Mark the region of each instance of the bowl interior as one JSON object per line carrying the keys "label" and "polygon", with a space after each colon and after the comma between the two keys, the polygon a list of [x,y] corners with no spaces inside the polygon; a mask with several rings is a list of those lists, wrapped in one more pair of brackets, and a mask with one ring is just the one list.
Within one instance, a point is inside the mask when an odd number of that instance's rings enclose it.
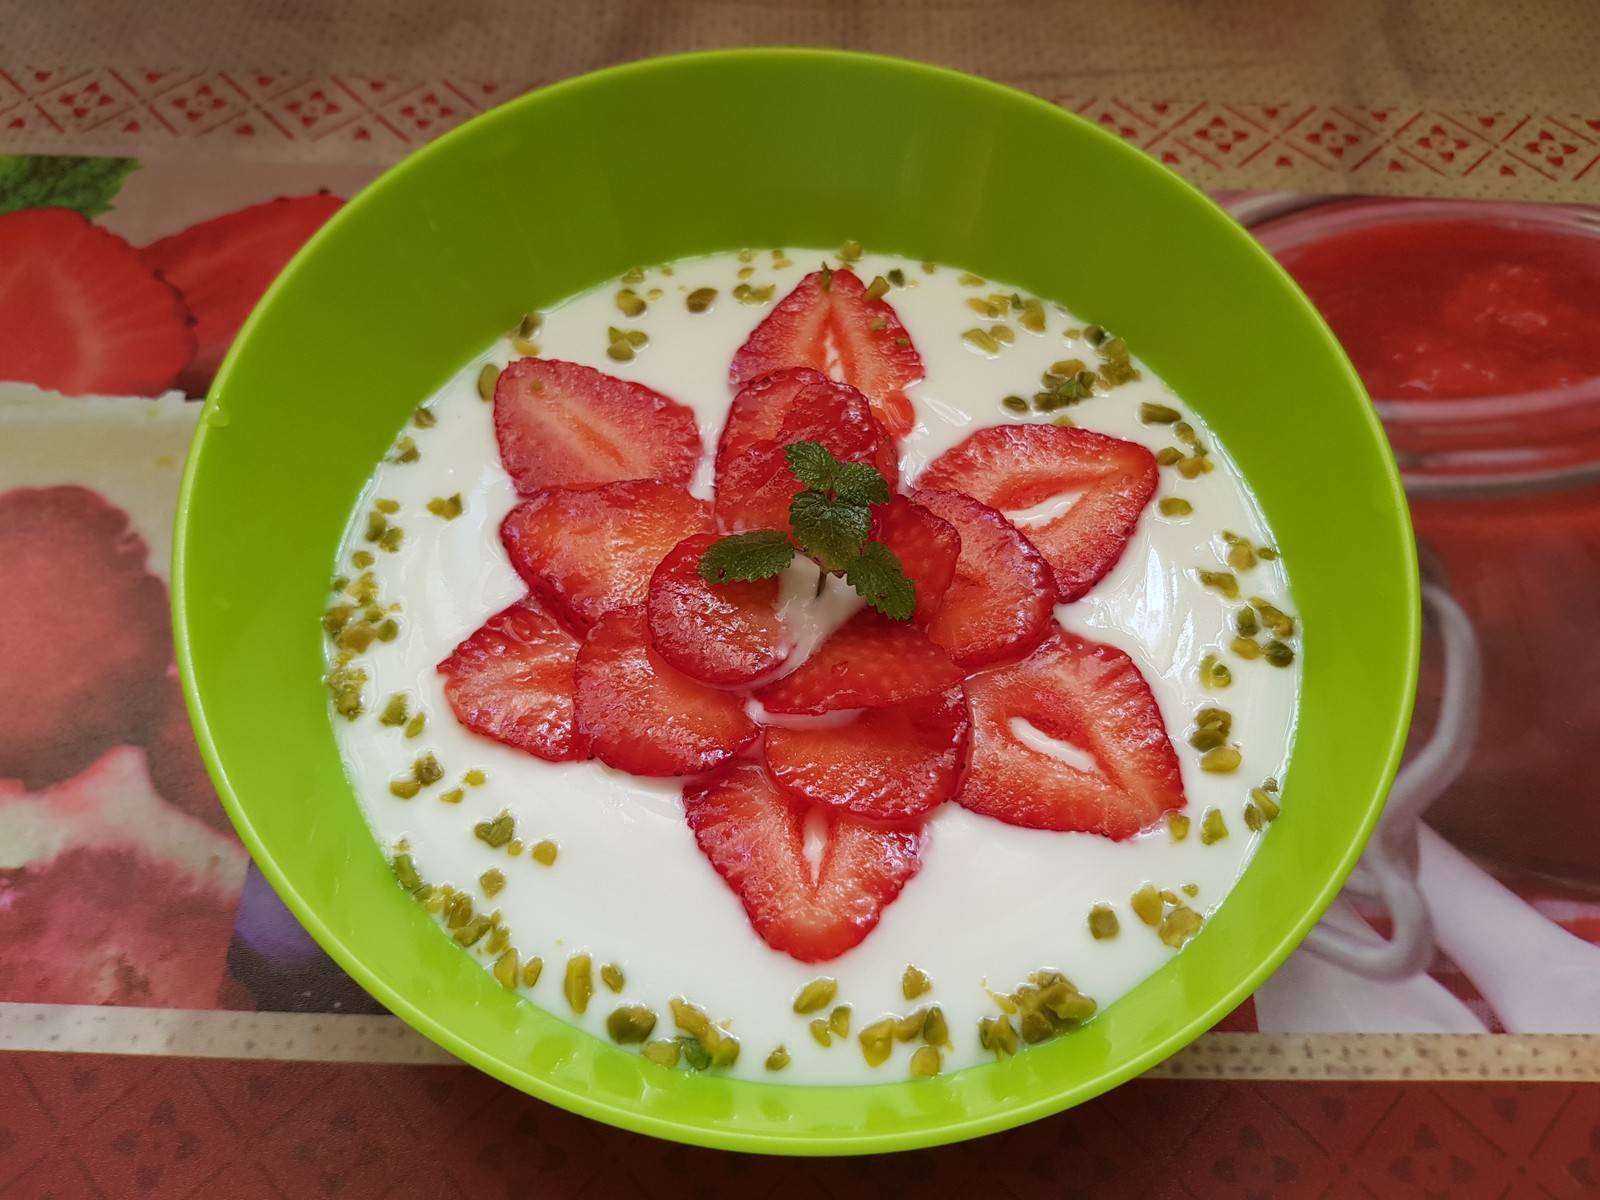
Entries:
{"label": "bowl interior", "polygon": [[[1415,555],[1397,476],[1367,399],[1328,331],[1281,271],[1219,209],[1128,146],[1046,103],[985,82],[910,63],[829,52],[741,51],[645,62],[565,83],[504,106],[409,159],[344,209],[287,270],[237,340],[201,421],[180,504],[173,576],[180,661],[201,742],[226,804],[266,875],[326,949],[385,1005],[464,1059],[552,1103],[626,1127],[707,1145],[795,1153],[883,1150],[950,1140],[1013,1125],[1090,1097],[1158,1061],[1226,1014],[1291,950],[1336,891],[1375,820],[1399,757],[1414,684],[1418,631]],[[519,316],[638,264],[739,246],[831,246],[847,239],[1015,283],[1115,329],[1207,419],[1245,472],[1280,542],[1304,623],[1302,711],[1283,813],[1233,894],[1191,946],[1083,1030],[1015,1058],[923,1084],[801,1088],[665,1072],[506,994],[395,886],[347,784],[329,724],[318,619],[344,524],[363,483],[414,407]]]}

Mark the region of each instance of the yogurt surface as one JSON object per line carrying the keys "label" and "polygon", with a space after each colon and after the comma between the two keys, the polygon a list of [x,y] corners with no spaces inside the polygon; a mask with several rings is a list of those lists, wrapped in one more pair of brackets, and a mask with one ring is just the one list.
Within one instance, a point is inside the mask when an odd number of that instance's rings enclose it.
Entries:
{"label": "yogurt surface", "polygon": [[[363,653],[365,711],[353,720],[332,717],[351,783],[386,854],[403,840],[423,879],[470,892],[480,913],[498,909],[522,958],[542,957],[543,974],[524,996],[604,1038],[606,1017],[618,1003],[645,1004],[661,1016],[654,1037],[674,1036],[668,998],[682,995],[706,1010],[742,1043],[732,1074],[798,1084],[903,1080],[914,1045],[897,1044],[888,1064],[869,1068],[853,1035],[823,1049],[790,1005],[799,988],[821,975],[835,978],[855,1031],[882,1016],[939,1004],[952,1032],[945,1073],[991,1058],[977,1039],[978,1020],[1000,1014],[987,989],[1008,993],[1038,969],[1057,968],[1104,1009],[1176,953],[1130,910],[1129,897],[1145,883],[1175,892],[1202,914],[1221,904],[1261,835],[1247,830],[1243,814],[1250,790],[1284,773],[1293,733],[1301,663],[1282,668],[1227,652],[1243,604],[1198,581],[1196,570],[1229,571],[1224,530],[1262,547],[1275,545],[1242,477],[1202,422],[1134,357],[1142,377],[1064,409],[1075,424],[1157,448],[1176,444],[1171,425],[1141,423],[1141,402],[1177,407],[1208,448],[1216,469],[1191,480],[1163,465],[1158,490],[1117,566],[1082,599],[1056,609],[1065,629],[1126,650],[1150,683],[1180,762],[1192,830],[1177,842],[1163,824],[1127,841],[1016,828],[945,803],[929,819],[921,869],[861,944],[834,961],[805,965],[765,946],[733,893],[698,849],[680,810],[681,781],[634,778],[596,762],[551,764],[466,730],[447,707],[436,665],[488,618],[527,592],[500,543],[497,529],[518,498],[497,451],[490,405],[477,392],[480,369],[519,357],[510,336],[484,351],[427,403],[435,424],[403,431],[418,447],[415,462],[384,461],[355,512],[337,570],[353,578],[352,553],[372,551],[380,601],[397,604],[398,636]],[[535,338],[542,353],[640,382],[695,410],[706,454],[690,490],[711,497],[711,457],[731,400],[727,365],[750,331],[820,259],[840,266],[832,251],[759,252],[747,262],[731,253],[678,262],[627,285],[649,302],[643,315],[623,317],[614,280],[548,311]],[[988,354],[961,335],[993,326],[967,303],[1013,289],[942,268],[869,254],[848,265],[864,280],[899,269],[905,282],[887,295],[921,352],[927,376],[910,390],[918,425],[902,440],[901,479],[911,486],[928,462],[982,426],[1053,418],[1003,407],[1004,396],[1031,397],[1047,367],[1063,358],[1097,362],[1080,321],[1046,301],[1042,333],[1010,321],[1015,340]],[[1200,708],[1225,707],[1244,760],[1235,773],[1209,774],[1185,739]],[[599,983],[585,1016],[573,1014],[562,994],[564,964],[580,951],[624,973],[620,994]],[[552,866],[490,847],[472,831],[504,810],[527,847],[548,838],[559,853]],[[1282,561],[1274,559],[1237,572],[1240,590],[1294,613]],[[363,540],[364,520],[379,498],[399,504],[389,521],[405,530],[399,548],[385,553]],[[443,765],[444,780],[407,801],[388,790],[428,751]],[[378,721],[385,699],[402,691],[427,721],[418,735]],[[649,340],[628,363],[607,357],[608,327],[644,330]],[[1098,902],[1113,907],[1121,932],[1096,941],[1086,918]],[[1233,684],[1220,691],[1201,686],[1200,665],[1208,654],[1229,666]],[[908,1003],[900,982],[909,963],[927,973],[933,989]],[[732,294],[746,266],[752,288],[774,287],[766,302],[742,304]],[[1024,530],[1071,502],[1065,496],[1013,518]],[[487,778],[455,804],[438,799],[475,769]],[[684,297],[703,286],[719,291],[710,312],[690,313]],[[429,512],[428,501],[460,494],[463,512],[449,521]],[[1216,808],[1228,836],[1203,844],[1202,815]],[[1071,761],[1075,751],[1030,728],[1018,734]],[[1189,501],[1192,515],[1165,516],[1157,506],[1167,496]],[[792,1062],[775,1076],[762,1064],[782,1044]],[[477,881],[493,867],[506,881],[491,899]],[[843,617],[796,606],[827,626]]]}

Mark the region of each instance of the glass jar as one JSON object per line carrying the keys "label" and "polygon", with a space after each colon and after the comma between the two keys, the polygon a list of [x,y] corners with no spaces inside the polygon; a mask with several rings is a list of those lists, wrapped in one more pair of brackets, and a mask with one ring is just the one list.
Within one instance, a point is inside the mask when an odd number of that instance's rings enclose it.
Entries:
{"label": "glass jar", "polygon": [[[1411,503],[1425,577],[1447,588],[1477,629],[1483,672],[1482,715],[1468,767],[1429,811],[1427,821],[1462,848],[1493,863],[1600,890],[1600,691],[1594,674],[1600,663],[1600,302],[1600,211],[1528,204],[1366,199],[1330,201],[1265,215],[1252,229],[1323,309],[1366,381],[1396,453]],[[1442,688],[1437,646],[1425,645],[1414,733],[1431,728]]]}

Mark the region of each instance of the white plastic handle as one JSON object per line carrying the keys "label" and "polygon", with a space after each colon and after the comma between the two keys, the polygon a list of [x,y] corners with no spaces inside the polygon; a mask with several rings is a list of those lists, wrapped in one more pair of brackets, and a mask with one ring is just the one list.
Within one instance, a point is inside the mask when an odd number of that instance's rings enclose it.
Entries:
{"label": "white plastic handle", "polygon": [[1435,584],[1422,585],[1423,603],[1436,620],[1444,650],[1442,697],[1435,729],[1422,750],[1400,771],[1391,790],[1385,810],[1349,890],[1377,895],[1392,916],[1392,932],[1388,941],[1354,937],[1347,931],[1320,923],[1304,941],[1307,949],[1328,961],[1370,979],[1400,979],[1424,969],[1430,959],[1434,942],[1431,915],[1418,883],[1416,862],[1418,827],[1423,812],[1452,784],[1468,763],[1477,736],[1482,688],[1482,665],[1478,641],[1469,617],[1445,589]]}

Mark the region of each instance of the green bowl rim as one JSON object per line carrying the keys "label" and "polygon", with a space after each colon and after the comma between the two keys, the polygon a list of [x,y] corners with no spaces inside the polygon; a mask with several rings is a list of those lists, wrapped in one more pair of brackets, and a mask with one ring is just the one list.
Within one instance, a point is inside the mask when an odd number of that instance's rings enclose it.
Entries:
{"label": "green bowl rim", "polygon": [[[552,96],[605,86],[614,79],[735,58],[795,60],[869,67],[934,79],[1037,108],[1101,141],[1107,153],[1139,162],[1151,186],[1175,189],[1212,208],[1216,203],[1201,190],[1100,126],[1028,92],[963,72],[898,57],[853,51],[759,46],[654,56],[579,75],[531,91],[471,119],[391,166],[335,213],[286,266],[241,327],[212,384],[185,464],[175,515],[171,570],[176,661],[199,748],[222,801],[250,855],[288,908],[334,960],[393,1014],[456,1057],[509,1085],[565,1110],[627,1130],[707,1148],[791,1155],[875,1153],[929,1147],[1001,1131],[1050,1115],[1106,1092],[1172,1055],[1205,1032],[1252,993],[1299,945],[1337,894],[1361,854],[1384,808],[1382,797],[1370,803],[1356,833],[1309,908],[1287,928],[1274,950],[1216,1001],[1179,1029],[1101,1076],[1094,1091],[1080,1096],[1069,1079],[1055,1095],[969,1118],[897,1132],[815,1136],[801,1140],[679,1122],[642,1113],[627,1105],[555,1088],[532,1072],[516,1077],[372,975],[360,957],[328,930],[262,848],[248,817],[227,782],[195,683],[185,584],[188,516],[208,429],[237,358],[261,316],[321,245],[359,217],[366,197],[393,186],[470,131],[492,122],[513,120],[521,108]],[[1405,697],[1381,772],[1384,799],[1397,771],[1405,745],[1419,671],[1421,632],[1420,581],[1409,510],[1397,465],[1390,453],[1383,458],[1391,502],[1412,547],[1404,589],[1409,600]],[[1341,364],[1347,381],[1358,395],[1367,395],[1354,369],[1325,321],[1276,260],[1236,222],[1231,234],[1236,252],[1253,256],[1286,282],[1296,302]],[[1369,402],[1363,416],[1378,445],[1388,446],[1381,422]]]}

